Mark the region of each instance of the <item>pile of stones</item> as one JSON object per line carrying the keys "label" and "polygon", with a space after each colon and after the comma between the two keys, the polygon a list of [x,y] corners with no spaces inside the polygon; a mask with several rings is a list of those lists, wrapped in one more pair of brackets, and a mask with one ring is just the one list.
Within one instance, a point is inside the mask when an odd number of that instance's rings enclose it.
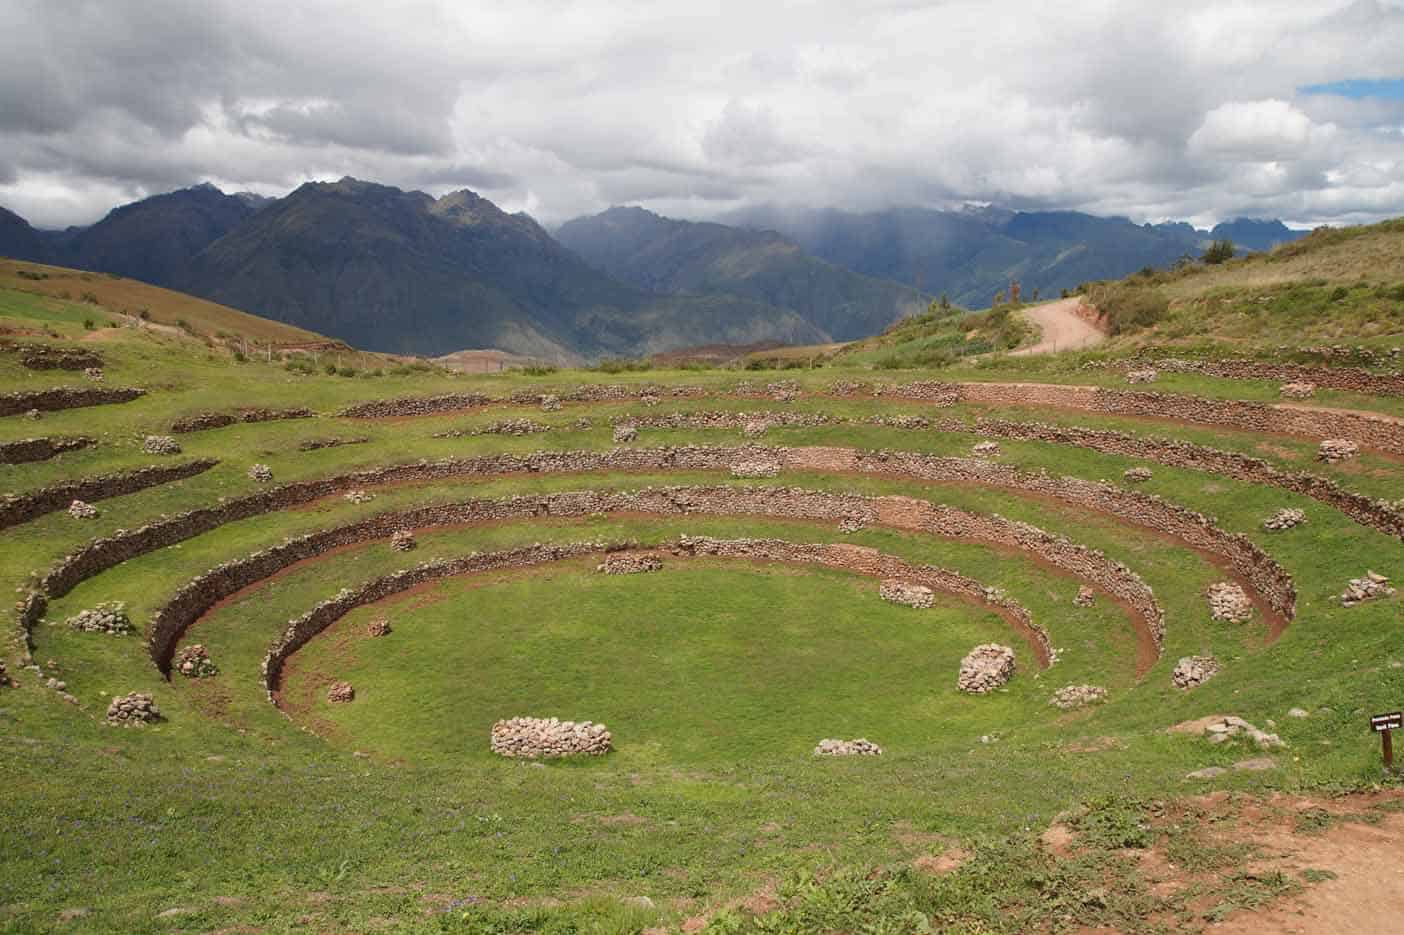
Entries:
{"label": "pile of stones", "polygon": [[597,566],[597,571],[609,575],[646,573],[660,571],[663,567],[662,561],[656,556],[647,554],[632,554],[625,553],[607,555],[604,562]]}
{"label": "pile of stones", "polygon": [[881,756],[883,751],[880,746],[864,738],[857,738],[852,740],[826,739],[821,740],[814,750],[814,756]]}
{"label": "pile of stones", "polygon": [[98,509],[92,505],[82,500],[74,499],[71,503],[67,510],[69,516],[78,519],[91,519],[96,518],[99,514]]}
{"label": "pile of stones", "polygon": [[518,437],[551,431],[551,427],[527,418],[514,418],[498,421],[472,431],[471,435],[500,435]]}
{"label": "pile of stones", "polygon": [[1327,463],[1336,463],[1354,458],[1358,453],[1359,448],[1355,442],[1344,439],[1326,439],[1319,444],[1317,455],[1317,460]]}
{"label": "pile of stones", "polygon": [[997,442],[989,441],[984,441],[974,445],[972,449],[973,454],[980,457],[996,457],[1000,455],[1001,451],[1000,447]]}
{"label": "pile of stones", "polygon": [[578,417],[573,421],[572,426],[576,431],[583,431],[591,429],[593,426],[593,421],[587,417]]}
{"label": "pile of stones", "polygon": [[1285,508],[1277,511],[1262,524],[1265,529],[1277,531],[1289,529],[1307,522],[1305,513],[1302,509]]}
{"label": "pile of stones", "polygon": [[561,403],[558,396],[548,394],[540,397],[540,407],[543,412],[561,411]]}
{"label": "pile of stones", "polygon": [[659,405],[661,401],[660,397],[654,394],[646,393],[640,396],[640,403],[646,407],[655,407]]}
{"label": "pile of stones", "polygon": [[142,449],[144,453],[158,455],[174,455],[182,453],[182,449],[178,442],[170,435],[147,435],[143,442]]}
{"label": "pile of stones", "polygon": [[838,527],[841,533],[849,534],[857,532],[866,528],[869,522],[869,518],[861,513],[856,511],[850,511],[845,513],[840,522]]}
{"label": "pile of stones", "polygon": [[379,617],[370,621],[367,627],[367,634],[371,637],[381,637],[389,635],[392,631],[391,626],[387,618]]}
{"label": "pile of stones", "polygon": [[1213,656],[1187,656],[1180,659],[1172,671],[1172,682],[1176,687],[1186,690],[1191,689],[1208,681],[1217,675],[1221,668],[1219,663]]}
{"label": "pile of stones", "polygon": [[115,601],[101,603],[92,608],[83,610],[66,621],[69,626],[82,632],[105,633],[111,635],[128,635],[135,631],[126,611],[124,602]]}
{"label": "pile of stones", "polygon": [[107,723],[123,726],[138,726],[159,721],[162,717],[151,694],[143,692],[133,692],[128,694],[114,697],[110,703],[106,713]]}
{"label": "pile of stones", "polygon": [[1074,709],[1088,705],[1103,702],[1107,696],[1107,690],[1103,687],[1083,684],[1085,685],[1070,685],[1056,691],[1049,704],[1062,710]]}
{"label": "pile of stones", "polygon": [[1284,743],[1277,734],[1264,731],[1241,718],[1234,716],[1223,716],[1211,719],[1204,727],[1204,736],[1213,744],[1223,743],[1237,736],[1246,737],[1261,749],[1274,749],[1283,747]]}
{"label": "pile of stones", "polygon": [[1380,597],[1394,595],[1395,589],[1388,584],[1389,578],[1368,570],[1364,577],[1350,580],[1341,595],[1341,602],[1343,606],[1350,607],[1365,601]]}
{"label": "pile of stones", "polygon": [[769,422],[764,420],[756,419],[744,422],[742,426],[742,433],[745,438],[757,438],[765,434],[769,427]]}
{"label": "pile of stones", "polygon": [[612,736],[604,725],[587,721],[581,722],[561,721],[556,718],[536,718],[520,717],[497,721],[492,727],[490,745],[492,752],[504,757],[533,759],[565,757],[575,755],[604,755],[612,749]]}
{"label": "pile of stones", "polygon": [[1292,399],[1307,399],[1314,396],[1316,385],[1310,382],[1294,381],[1282,385],[1279,390],[1281,398]]}
{"label": "pile of stones", "polygon": [[349,502],[359,504],[368,503],[374,499],[374,495],[362,489],[354,489],[346,492],[342,497]]}
{"label": "pile of stones", "polygon": [[305,452],[346,445],[363,444],[370,441],[369,437],[359,436],[346,438],[324,437],[306,439],[299,444],[298,449]]}
{"label": "pile of stones", "polygon": [[1126,377],[1128,383],[1137,384],[1155,382],[1158,377],[1158,370],[1151,368],[1146,369],[1132,370],[1127,372]]}
{"label": "pile of stones", "polygon": [[328,690],[327,697],[328,702],[333,703],[348,703],[354,700],[355,696],[355,691],[353,687],[350,683],[343,681],[337,681],[332,684]]}
{"label": "pile of stones", "polygon": [[0,659],[0,687],[8,687],[13,684],[8,674],[4,661]]}
{"label": "pile of stones", "polygon": [[270,467],[265,464],[257,463],[250,467],[248,473],[248,477],[256,482],[265,483],[272,481],[273,477],[273,473]]}
{"label": "pile of stones", "polygon": [[174,669],[184,676],[190,678],[200,678],[212,676],[218,674],[218,669],[210,657],[206,648],[203,644],[191,644],[181,649],[175,657],[173,665]]}
{"label": "pile of stones", "polygon": [[1009,647],[991,643],[978,645],[962,660],[958,674],[957,687],[960,691],[977,694],[984,694],[1002,687],[1013,677],[1015,670],[1015,658],[1013,650]]}
{"label": "pile of stones", "polygon": [[730,471],[732,476],[738,478],[774,478],[780,473],[780,465],[773,461],[741,461],[732,465]]}
{"label": "pile of stones", "polygon": [[934,593],[932,589],[923,585],[906,582],[896,579],[886,579],[880,583],[880,595],[883,600],[894,603],[920,609],[927,609],[932,607],[934,602]]}
{"label": "pile of stones", "polygon": [[1213,619],[1224,622],[1243,623],[1251,619],[1253,614],[1253,605],[1247,594],[1240,585],[1230,582],[1219,582],[1209,586],[1206,593]]}
{"label": "pile of stones", "polygon": [[98,367],[86,367],[83,372],[86,378],[95,382],[101,382],[104,378],[104,373],[102,369]]}
{"label": "pile of stones", "polygon": [[38,421],[43,418],[41,411],[36,408],[25,411],[23,417],[26,419],[32,421]]}
{"label": "pile of stones", "polygon": [[631,443],[636,441],[638,437],[638,430],[636,426],[631,424],[622,424],[614,427],[613,434],[613,443],[618,444]]}
{"label": "pile of stones", "polygon": [[1123,476],[1126,481],[1132,483],[1142,483],[1150,480],[1153,475],[1151,469],[1144,467],[1136,467],[1128,469],[1124,472]]}
{"label": "pile of stones", "polygon": [[393,550],[399,552],[406,552],[414,549],[417,544],[415,537],[411,531],[402,529],[394,532],[390,539],[390,545]]}
{"label": "pile of stones", "polygon": [[1079,589],[1073,601],[1074,605],[1080,607],[1092,607],[1095,603],[1095,590],[1083,584]]}

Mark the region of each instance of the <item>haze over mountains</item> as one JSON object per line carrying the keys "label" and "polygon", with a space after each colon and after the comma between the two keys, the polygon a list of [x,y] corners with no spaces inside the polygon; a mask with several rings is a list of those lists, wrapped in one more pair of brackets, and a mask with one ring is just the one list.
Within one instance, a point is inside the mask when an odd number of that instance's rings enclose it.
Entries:
{"label": "haze over mountains", "polygon": [[335,337],[369,350],[438,355],[466,348],[493,347],[566,364],[606,356],[636,356],[702,344],[815,343],[850,340],[875,333],[943,293],[958,303],[981,308],[1013,278],[1046,295],[1086,280],[1124,276],[1146,265],[1165,266],[1220,236],[1257,250],[1298,236],[1277,222],[1237,221],[1205,232],[1184,224],[1144,225],[1072,212],[1014,212],[991,208],[944,211],[905,207],[870,213],[760,207],[730,217],[727,224],[672,220],[639,208],[618,208],[563,224],[554,237],[526,214],[510,214],[467,189],[440,197],[349,179],[305,184],[282,199],[266,199],[201,185],[121,206],[90,227],[44,232],[0,208],[0,255],[114,273],[177,289]]}

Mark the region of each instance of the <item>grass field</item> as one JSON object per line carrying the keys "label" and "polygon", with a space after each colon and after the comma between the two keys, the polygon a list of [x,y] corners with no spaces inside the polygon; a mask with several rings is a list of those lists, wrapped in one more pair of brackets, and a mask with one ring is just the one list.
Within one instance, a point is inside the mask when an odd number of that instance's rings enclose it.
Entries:
{"label": "grass field", "polygon": [[[0,932],[36,931],[847,932],[1187,931],[1315,887],[1322,874],[1246,872],[1248,845],[1214,836],[1280,791],[1312,802],[1389,785],[1364,718],[1404,697],[1398,597],[1342,608],[1336,595],[1365,570],[1404,576],[1404,544],[1312,499],[1200,471],[1155,464],[1144,490],[1212,516],[1222,529],[1249,537],[1294,577],[1297,616],[1272,644],[1261,617],[1236,625],[1211,620],[1203,591],[1225,573],[1179,538],[1063,502],[980,484],[923,483],[907,477],[788,471],[773,479],[742,482],[721,471],[520,473],[368,488],[374,500],[352,504],[340,496],[236,521],[124,561],[55,598],[33,636],[33,670],[17,641],[0,652],[15,686],[0,689]],[[0,532],[0,584],[13,592],[92,538],[265,489],[246,472],[267,463],[278,484],[427,458],[614,448],[611,422],[707,411],[820,413],[831,424],[767,430],[758,446],[828,446],[969,456],[980,416],[1116,429],[1244,452],[1378,498],[1398,499],[1401,460],[1371,451],[1337,465],[1314,462],[1316,440],[1033,406],[1000,408],[825,394],[833,380],[1017,380],[1125,387],[1122,376],[1095,366],[1120,350],[1045,358],[965,357],[945,368],[871,371],[877,356],[772,374],[714,370],[458,375],[355,358],[347,375],[234,356],[188,335],[127,326],[119,308],[12,289],[0,281],[0,322],[16,341],[96,348],[104,357],[104,385],[148,388],[133,402],[0,420],[0,440],[90,434],[99,444],[45,461],[0,466],[6,492],[201,456],[221,463],[199,476],[100,501],[96,520],[52,512]],[[1145,579],[1167,615],[1164,654],[1141,676],[1127,611],[1103,596],[1089,609],[1072,604],[1081,580],[1037,554],[873,524],[857,531],[790,518],[608,514],[421,529],[412,553],[371,540],[295,566],[216,605],[184,638],[207,646],[220,674],[207,679],[161,678],[139,637],[78,633],[63,621],[103,601],[123,600],[138,632],[180,586],[216,566],[295,536],[402,509],[515,495],[728,484],[906,497],[1030,523],[1105,553]],[[944,597],[922,612],[881,601],[876,579],[798,565],[669,559],[657,574],[604,577],[584,558],[527,571],[455,577],[347,614],[291,658],[275,708],[259,680],[259,661],[290,620],[346,587],[426,561],[536,544],[626,540],[661,547],[682,534],[862,545],[905,560],[953,569],[1002,589],[1050,633],[1060,659],[1040,672],[1021,638],[988,609]],[[553,392],[582,384],[653,385],[662,398],[540,406],[506,403],[418,418],[358,421],[334,414],[360,400],[455,393]],[[492,721],[520,714],[604,721],[617,747],[608,757],[540,763],[503,760],[487,751]],[[1141,461],[1058,444],[1001,441],[1001,463],[1113,483]],[[178,436],[183,454],[162,462],[140,446],[182,416],[247,406],[312,408],[315,418],[233,426]],[[984,641],[1014,647],[1020,668],[1005,690],[977,698],[954,689],[959,658]],[[1277,732],[1287,746],[1270,751],[1165,732],[1171,724],[1230,713]],[[1330,301],[1334,287],[1285,283],[1295,310],[1325,295],[1342,322],[1391,322],[1375,305],[1378,283]],[[1274,401],[1276,384],[1165,373],[1155,391]],[[152,691],[166,720],[125,731],[103,723],[108,700],[132,690]],[[80,373],[26,370],[17,353],[0,353],[0,392],[86,383]],[[738,430],[643,428],[634,446],[740,445]],[[1219,677],[1187,693],[1171,686],[1170,670],[1181,656],[1209,653],[1225,665]],[[882,757],[820,760],[809,752],[822,736],[876,740]],[[1389,821],[1390,799],[1295,820],[1302,826]],[[1313,403],[1404,416],[1401,400],[1322,390]],[[1067,712],[1048,704],[1055,689],[1084,682],[1109,689],[1105,704]],[[1270,284],[1239,279],[1267,259],[1235,266],[1186,304]],[[1155,852],[1191,878],[1174,892],[1151,885],[1139,855]],[[527,416],[551,430],[524,437],[467,434],[499,420]],[[865,422],[876,416],[964,420],[967,431],[899,428]],[[730,393],[784,377],[806,392],[789,402]],[[1305,509],[1307,525],[1274,534],[1261,521],[1283,506]],[[352,704],[328,704],[325,686],[343,678],[357,688]],[[331,437],[365,441],[305,452],[300,443]],[[716,397],[670,397],[679,385],[708,387]],[[389,637],[365,637],[369,619],[390,619]],[[1054,848],[1042,837],[1052,824],[1075,842]],[[1210,790],[1248,794],[1206,803],[1189,796]],[[1227,770],[1211,780],[1185,779],[1208,766]],[[1268,755],[1270,769],[1233,768]]]}

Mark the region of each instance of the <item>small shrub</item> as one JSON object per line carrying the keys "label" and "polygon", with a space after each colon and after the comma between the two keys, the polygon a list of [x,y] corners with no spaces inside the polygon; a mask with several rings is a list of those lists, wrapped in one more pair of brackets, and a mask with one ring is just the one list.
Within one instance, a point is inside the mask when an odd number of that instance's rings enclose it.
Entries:
{"label": "small shrub", "polygon": [[1332,303],[1339,302],[1345,299],[1349,296],[1349,289],[1343,286],[1337,286],[1330,294],[1329,298]]}
{"label": "small shrub", "polygon": [[94,331],[96,326],[94,319],[88,317],[83,321],[83,326],[86,331]]}
{"label": "small shrub", "polygon": [[139,313],[138,317],[143,321],[149,321],[151,317],[149,309],[146,308],[142,308]]}
{"label": "small shrub", "polygon": [[1235,246],[1231,240],[1216,240],[1205,251],[1200,258],[1206,265],[1217,265],[1226,262],[1234,257],[1236,252]]}
{"label": "small shrub", "polygon": [[87,304],[98,305],[99,301],[96,295],[90,291],[86,291],[81,294],[81,301]]}
{"label": "small shrub", "polygon": [[324,370],[327,375],[332,376],[336,375],[337,371],[337,368],[335,364],[330,362],[325,365]]}
{"label": "small shrub", "polygon": [[557,372],[558,368],[553,365],[542,364],[540,365],[532,365],[522,368],[522,372],[527,375],[534,376],[543,376],[552,374]]}
{"label": "small shrub", "polygon": [[1163,320],[1167,313],[1169,304],[1165,296],[1156,288],[1114,283],[1091,290],[1089,297],[1092,303],[1104,316],[1111,334],[1116,335],[1127,333],[1149,327]]}
{"label": "small shrub", "polygon": [[354,368],[348,366],[344,366],[336,370],[337,374],[342,377],[355,377],[357,372]]}
{"label": "small shrub", "polygon": [[233,358],[236,363],[244,363],[247,361],[247,357],[242,350],[236,349],[233,353]]}

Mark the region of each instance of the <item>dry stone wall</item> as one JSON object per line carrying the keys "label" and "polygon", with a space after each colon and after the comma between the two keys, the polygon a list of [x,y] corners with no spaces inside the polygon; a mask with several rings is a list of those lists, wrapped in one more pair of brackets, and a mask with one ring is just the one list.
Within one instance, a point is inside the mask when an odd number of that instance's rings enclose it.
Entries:
{"label": "dry stone wall", "polygon": [[65,452],[94,446],[97,442],[94,438],[83,436],[73,437],[46,437],[23,439],[15,441],[0,443],[0,464],[16,464],[47,460]]}
{"label": "dry stone wall", "polygon": [[20,415],[34,411],[41,412],[127,402],[145,395],[146,390],[134,387],[116,388],[82,387],[58,387],[42,390],[14,392],[0,395],[0,416]]}
{"label": "dry stone wall", "polygon": [[1404,373],[1399,372],[1378,374],[1359,368],[1313,367],[1294,364],[1265,362],[1239,358],[1220,360],[1197,360],[1166,357],[1155,359],[1155,366],[1167,372],[1190,373],[1236,380],[1259,380],[1286,383],[1309,383],[1342,391],[1381,396],[1404,396]]}
{"label": "dry stone wall", "polygon": [[247,424],[283,420],[304,419],[313,417],[315,413],[304,407],[282,409],[246,408],[228,412],[203,412],[177,420],[170,426],[170,431],[179,434],[195,432],[224,427],[236,424]]}
{"label": "dry stone wall", "polygon": [[91,368],[101,368],[104,362],[101,355],[89,349],[72,347],[65,347],[37,344],[30,344],[20,347],[20,362],[26,368],[39,371],[56,370],[80,371]]}
{"label": "dry stone wall", "polygon": [[0,499],[0,530],[28,522],[40,516],[67,508],[73,500],[91,501],[120,496],[201,474],[220,463],[213,459],[201,459],[181,464],[166,466],[156,466],[96,476],[87,479],[51,485],[22,495],[7,495]]}
{"label": "dry stone wall", "polygon": [[343,409],[338,415],[345,418],[359,418],[363,419],[430,415],[481,406],[493,401],[491,397],[476,393],[448,394],[429,397],[403,397],[391,399],[372,400]]}

